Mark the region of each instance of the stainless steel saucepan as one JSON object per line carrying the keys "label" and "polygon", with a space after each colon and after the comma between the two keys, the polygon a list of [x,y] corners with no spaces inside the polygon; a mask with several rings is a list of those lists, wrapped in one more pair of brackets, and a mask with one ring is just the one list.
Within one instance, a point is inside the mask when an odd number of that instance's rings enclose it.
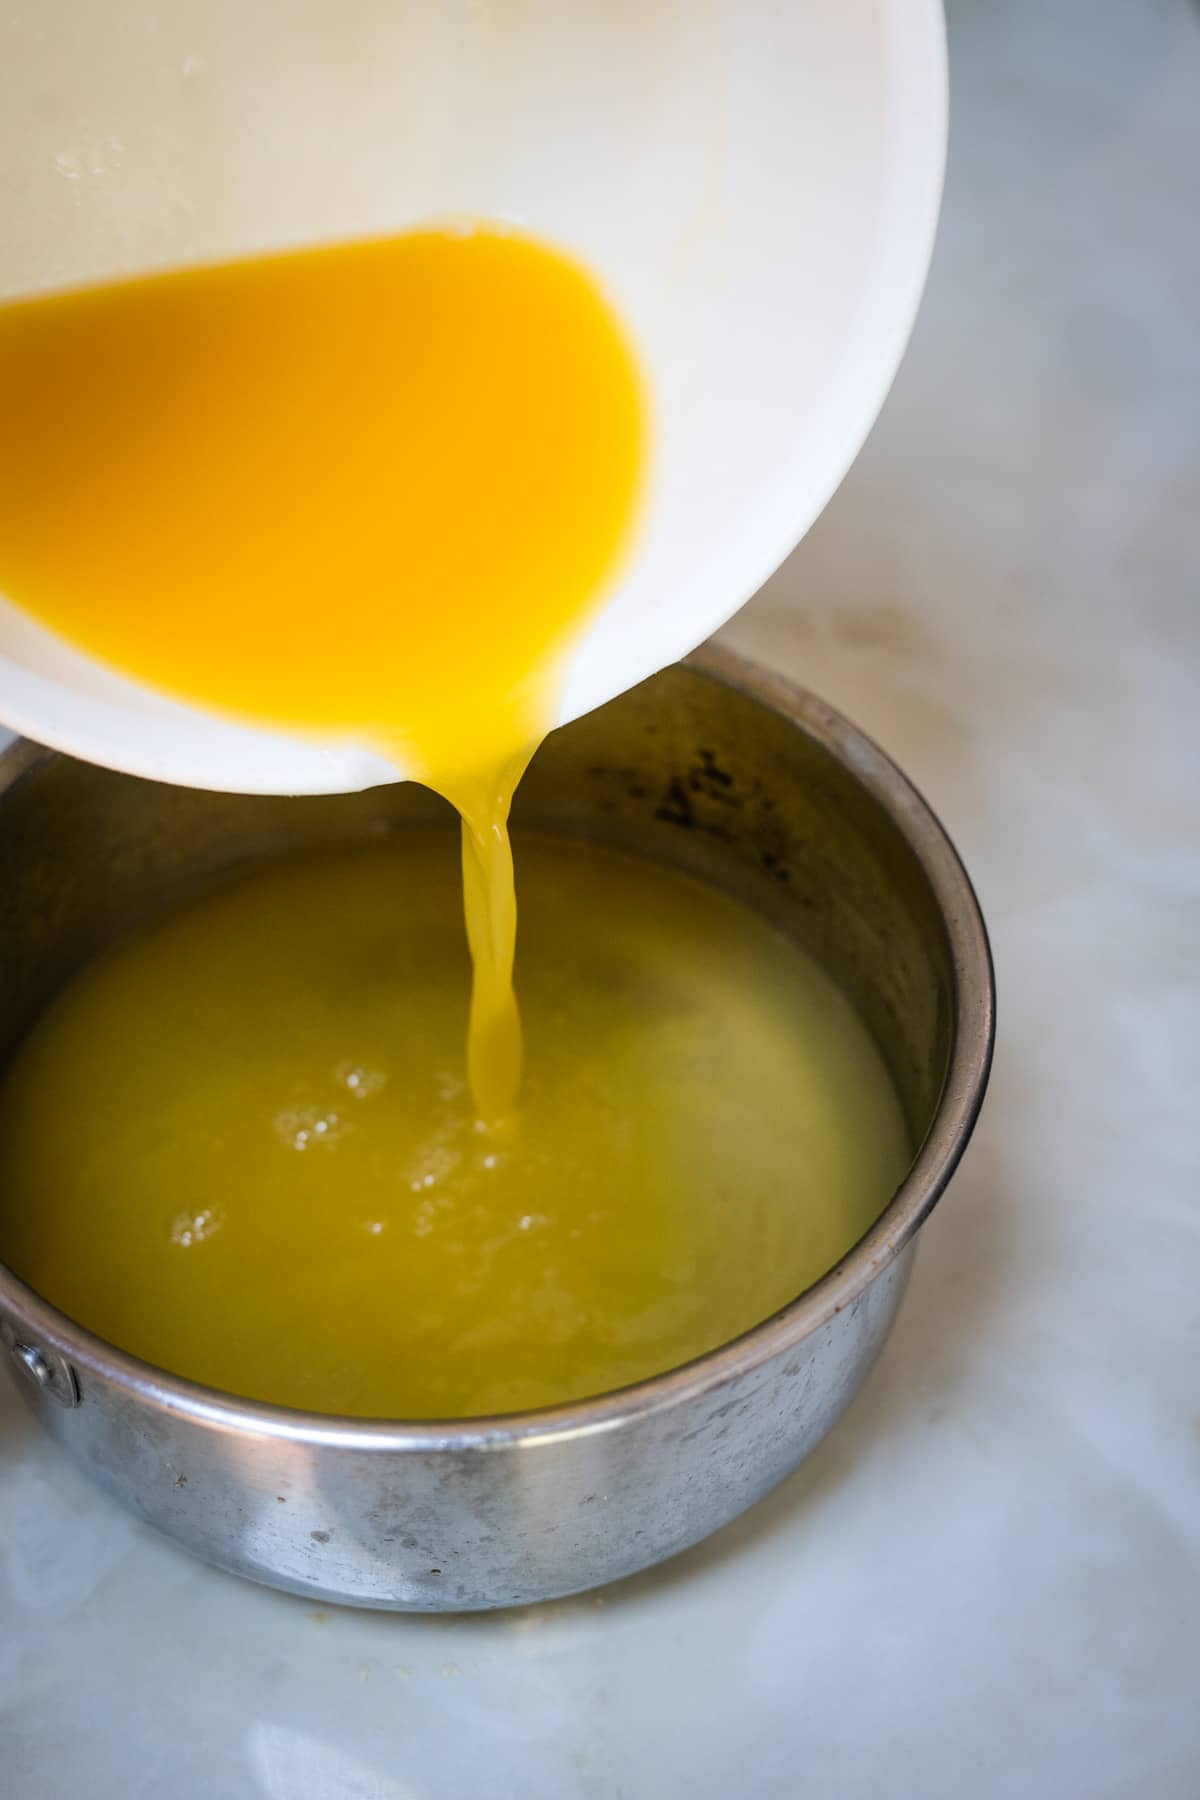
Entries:
{"label": "stainless steel saucepan", "polygon": [[[984,924],[956,852],[919,795],[879,750],[821,701],[711,648],[555,734],[539,753],[518,796],[516,824],[604,841],[698,873],[769,917],[831,969],[870,1026],[889,1064],[911,1131],[915,1161],[876,1224],[823,1280],[746,1335],[676,1371],[567,1407],[490,1419],[416,1423],[309,1415],[212,1391],[141,1362],[79,1327],[0,1266],[0,1331],[6,1356],[42,1422],[87,1473],[145,1520],[212,1564],[315,1599],[414,1612],[490,1608],[562,1595],[629,1575],[692,1545],[751,1505],[799,1463],[846,1408],[883,1344],[904,1290],[918,1231],[947,1186],[970,1135],[987,1083],[993,1033],[993,982]],[[221,871],[308,846],[403,831],[444,815],[439,802],[410,782],[347,795],[281,799],[209,793],[144,782],[17,743],[0,758],[0,1061],[11,1055],[42,1007],[76,968],[120,933]]]}

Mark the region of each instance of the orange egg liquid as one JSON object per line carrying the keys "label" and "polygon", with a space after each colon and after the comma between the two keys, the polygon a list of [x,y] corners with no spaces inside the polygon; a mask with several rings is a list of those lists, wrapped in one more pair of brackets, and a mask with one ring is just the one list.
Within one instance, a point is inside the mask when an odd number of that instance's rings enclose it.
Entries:
{"label": "orange egg liquid", "polygon": [[371,744],[449,799],[463,815],[465,903],[475,971],[467,1062],[478,1114],[489,1121],[511,1112],[521,1075],[520,1027],[511,985],[516,916],[506,818],[514,784],[553,717],[562,659],[616,565],[631,522],[643,455],[644,407],[635,360],[617,320],[591,278],[565,257],[516,234],[434,231],[208,267],[8,303],[0,308],[0,592],[105,663],[173,695],[245,718]]}

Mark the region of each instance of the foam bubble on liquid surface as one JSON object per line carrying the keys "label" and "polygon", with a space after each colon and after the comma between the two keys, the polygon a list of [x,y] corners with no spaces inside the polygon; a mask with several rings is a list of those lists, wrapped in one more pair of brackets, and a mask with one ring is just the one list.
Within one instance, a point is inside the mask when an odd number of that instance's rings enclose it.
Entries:
{"label": "foam bubble on liquid surface", "polygon": [[173,1243],[185,1248],[204,1242],[215,1234],[224,1220],[218,1208],[203,1208],[195,1210],[186,1210],[178,1214],[172,1222],[170,1236]]}
{"label": "foam bubble on liquid surface", "polygon": [[357,1100],[364,1100],[378,1093],[387,1085],[386,1071],[371,1067],[349,1058],[339,1063],[333,1071],[334,1080]]}
{"label": "foam bubble on liquid surface", "polygon": [[305,1152],[311,1148],[330,1147],[352,1129],[336,1110],[307,1106],[284,1108],[274,1116],[273,1124],[276,1134],[287,1147],[298,1152]]}
{"label": "foam bubble on liquid surface", "polygon": [[408,1185],[413,1194],[432,1189],[455,1172],[462,1160],[462,1151],[453,1143],[451,1131],[434,1133],[419,1146],[406,1171]]}

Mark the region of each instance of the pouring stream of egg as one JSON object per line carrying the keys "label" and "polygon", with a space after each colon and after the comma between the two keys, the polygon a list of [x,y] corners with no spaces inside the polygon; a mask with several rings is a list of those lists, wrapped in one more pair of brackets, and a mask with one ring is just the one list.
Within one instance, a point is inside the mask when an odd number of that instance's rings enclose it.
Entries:
{"label": "pouring stream of egg", "polygon": [[515,784],[553,717],[557,678],[574,636],[614,571],[632,521],[645,447],[645,406],[635,360],[620,325],[592,279],[562,255],[515,233],[432,231],[179,272],[8,303],[0,308],[0,591],[86,651],[166,692],[241,717],[368,743],[447,797],[462,813],[464,900],[474,971],[467,1064],[478,1116],[491,1122],[511,1112],[520,1082],[522,1036],[511,982],[517,917],[506,818]]}

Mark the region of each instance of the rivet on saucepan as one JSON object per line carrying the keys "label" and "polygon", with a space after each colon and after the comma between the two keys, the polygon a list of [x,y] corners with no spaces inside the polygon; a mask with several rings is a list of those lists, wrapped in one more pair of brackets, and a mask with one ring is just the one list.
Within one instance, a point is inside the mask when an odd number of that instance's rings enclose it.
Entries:
{"label": "rivet on saucepan", "polygon": [[78,1382],[73,1369],[64,1362],[57,1363],[34,1344],[22,1341],[8,1325],[0,1328],[0,1337],[24,1372],[48,1397],[63,1407],[74,1408],[80,1404]]}
{"label": "rivet on saucepan", "polygon": [[53,1379],[53,1370],[43,1354],[34,1346],[26,1344],[15,1344],[14,1353],[29,1375],[42,1387],[48,1387]]}

